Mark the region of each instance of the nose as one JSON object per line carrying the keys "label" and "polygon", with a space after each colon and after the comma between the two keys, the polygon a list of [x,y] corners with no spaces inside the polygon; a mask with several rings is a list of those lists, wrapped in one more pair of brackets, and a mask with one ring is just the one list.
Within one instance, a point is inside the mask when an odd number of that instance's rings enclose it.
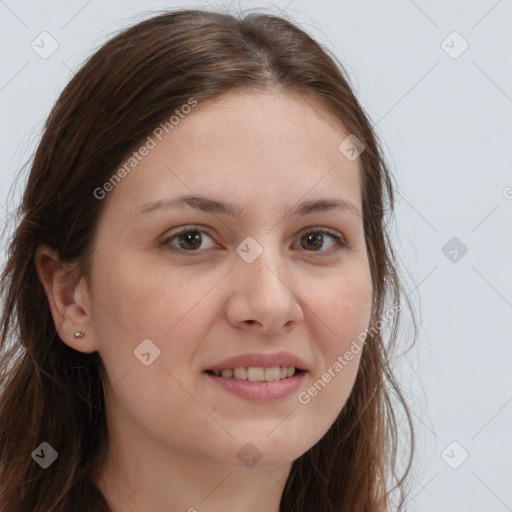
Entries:
{"label": "nose", "polygon": [[256,331],[268,335],[276,334],[291,329],[304,319],[303,310],[299,299],[294,289],[294,280],[283,256],[278,254],[278,251],[265,248],[261,254],[250,264],[242,258],[237,258],[234,269],[231,273],[231,294],[228,300],[226,313],[229,321],[236,328]]}

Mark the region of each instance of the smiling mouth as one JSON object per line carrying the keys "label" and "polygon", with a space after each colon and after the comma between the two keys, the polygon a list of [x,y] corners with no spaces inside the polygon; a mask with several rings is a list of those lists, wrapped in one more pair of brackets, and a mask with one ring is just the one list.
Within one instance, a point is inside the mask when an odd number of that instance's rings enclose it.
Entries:
{"label": "smiling mouth", "polygon": [[217,371],[207,370],[205,373],[218,377],[229,379],[246,380],[252,382],[270,382],[284,380],[304,372],[304,370],[292,367],[281,366],[277,367],[266,368],[260,367],[238,367],[231,369],[226,369]]}

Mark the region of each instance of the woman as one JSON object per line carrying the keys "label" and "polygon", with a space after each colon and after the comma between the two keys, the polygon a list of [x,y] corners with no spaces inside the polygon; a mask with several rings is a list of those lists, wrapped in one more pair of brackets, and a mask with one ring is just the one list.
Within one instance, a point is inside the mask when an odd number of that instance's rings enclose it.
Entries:
{"label": "woman", "polygon": [[[2,468],[0,511],[264,511],[275,512],[380,511],[402,507],[413,449],[401,476],[396,468],[397,434],[391,391],[397,395],[411,427],[410,415],[389,366],[401,304],[401,287],[383,221],[385,207],[394,208],[391,180],[370,125],[334,57],[291,22],[275,16],[254,13],[242,18],[196,10],[179,10],[154,17],[125,30],[101,47],[70,81],[51,112],[32,165],[2,280],[3,293],[0,440]],[[388,340],[382,336],[384,323],[392,323]],[[392,489],[400,491],[400,502],[392,504]]]}

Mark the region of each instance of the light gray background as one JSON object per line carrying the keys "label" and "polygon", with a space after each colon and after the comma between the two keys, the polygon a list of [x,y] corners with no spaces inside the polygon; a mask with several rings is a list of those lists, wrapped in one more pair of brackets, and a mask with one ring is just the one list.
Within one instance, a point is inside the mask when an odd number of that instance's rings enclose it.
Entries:
{"label": "light gray background", "polygon": [[[418,456],[408,509],[420,512],[498,512],[512,510],[512,332],[510,319],[512,312],[512,68],[512,1],[348,1],[318,0],[314,2],[288,1],[235,3],[233,8],[264,7],[277,14],[283,10],[335,53],[348,69],[354,88],[383,142],[389,164],[399,184],[397,221],[393,229],[396,248],[409,276],[407,287],[421,312],[421,328],[416,346],[398,365],[414,415],[418,433]],[[24,1],[0,0],[1,73],[0,78],[1,131],[0,136],[0,220],[3,224],[15,205],[5,201],[12,178],[35,148],[43,123],[55,99],[82,61],[113,33],[148,16],[150,11],[167,8],[208,5],[203,2],[141,1]],[[45,60],[30,47],[44,30],[50,33],[60,46]],[[445,255],[441,249],[454,236],[467,247],[467,253],[458,252]],[[470,456],[456,469],[452,468],[460,464],[466,451]],[[448,35],[456,30],[464,40]],[[465,40],[469,46],[459,57]]]}

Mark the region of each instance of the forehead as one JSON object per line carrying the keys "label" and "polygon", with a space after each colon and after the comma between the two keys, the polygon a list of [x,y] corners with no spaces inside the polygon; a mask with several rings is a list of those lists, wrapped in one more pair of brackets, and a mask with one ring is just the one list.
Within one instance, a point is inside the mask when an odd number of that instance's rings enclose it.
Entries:
{"label": "forehead", "polygon": [[[233,91],[213,100],[200,102],[186,113],[174,118],[174,124],[150,134],[152,148],[131,169],[111,193],[113,202],[132,214],[141,204],[187,193],[211,195],[231,201],[237,198],[244,203],[251,197],[265,198],[266,205],[293,200],[338,192],[361,209],[359,160],[349,161],[337,148],[348,134],[318,101],[295,93],[271,91],[259,92]],[[140,143],[142,147],[149,139]]]}

